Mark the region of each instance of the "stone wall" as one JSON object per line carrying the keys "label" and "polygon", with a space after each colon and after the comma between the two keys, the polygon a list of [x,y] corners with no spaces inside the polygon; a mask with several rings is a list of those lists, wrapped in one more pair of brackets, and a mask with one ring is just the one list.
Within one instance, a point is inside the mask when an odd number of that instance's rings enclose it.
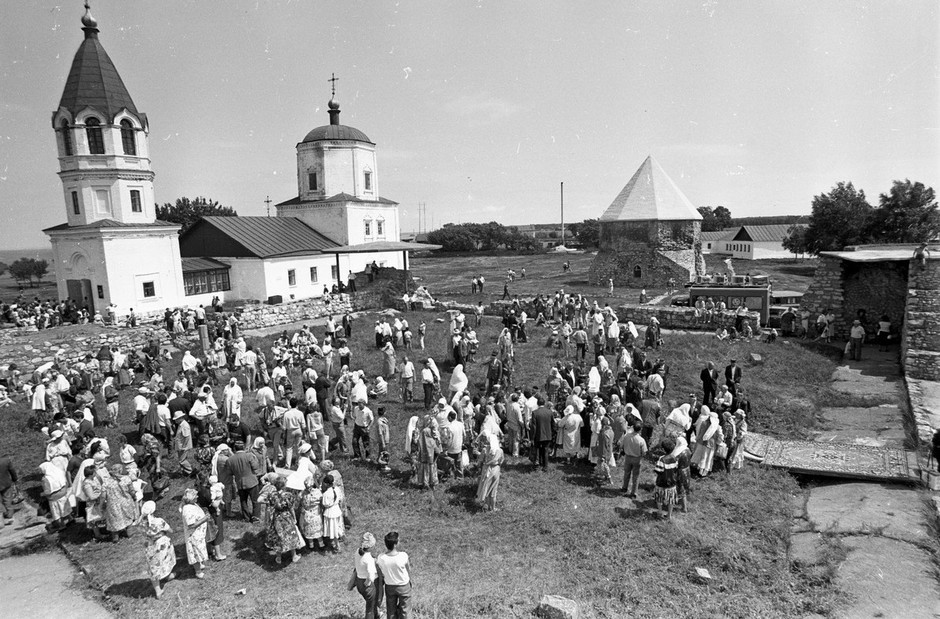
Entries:
{"label": "stone wall", "polygon": [[893,325],[900,327],[905,321],[905,304],[908,291],[908,263],[895,261],[859,263],[843,262],[842,268],[843,288],[843,303],[841,319],[837,321],[837,334],[843,338],[848,338],[851,325],[861,310],[866,315],[865,326],[870,333],[877,329],[877,323],[881,315],[887,314]]}
{"label": "stone wall", "polygon": [[843,283],[843,261],[838,258],[820,255],[812,283],[802,299],[801,307],[809,310],[812,314],[810,319],[812,323],[819,314],[831,309],[836,314],[836,328],[837,334],[842,332],[845,327],[845,321],[843,309],[844,300]]}
{"label": "stone wall", "polygon": [[[4,338],[0,346],[0,365],[16,364],[24,376],[28,376],[37,367],[53,360],[55,354],[61,350],[68,361],[73,363],[83,360],[87,353],[95,354],[102,345],[118,346],[125,351],[133,349],[138,350],[148,344],[150,340],[156,340],[162,348],[172,344],[170,336],[164,328],[140,327],[134,328],[81,326],[83,327],[65,327],[29,333],[21,333],[17,336]],[[81,336],[74,334],[80,329]]]}
{"label": "stone wall", "polygon": [[[680,283],[690,281],[695,271],[695,249],[690,249],[661,252],[655,250],[644,244],[635,244],[632,249],[616,251],[603,249],[598,252],[592,263],[589,273],[589,281],[594,285],[606,286],[611,277],[616,287],[643,288],[665,288],[669,279],[673,278]],[[641,270],[641,277],[635,277],[635,269],[638,265]]]}
{"label": "stone wall", "polygon": [[902,335],[902,362],[907,376],[916,379],[940,381],[940,256],[935,252],[933,259],[928,260],[925,268],[916,262],[910,262],[905,320]]}

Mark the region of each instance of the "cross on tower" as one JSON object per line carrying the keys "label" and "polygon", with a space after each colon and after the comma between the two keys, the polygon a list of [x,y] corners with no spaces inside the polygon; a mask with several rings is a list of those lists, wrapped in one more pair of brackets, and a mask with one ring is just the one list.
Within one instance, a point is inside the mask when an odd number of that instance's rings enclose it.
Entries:
{"label": "cross on tower", "polygon": [[270,217],[270,206],[272,202],[272,201],[269,196],[266,196],[266,200],[264,201],[267,206],[267,216]]}
{"label": "cross on tower", "polygon": [[335,83],[339,78],[335,78],[335,72],[331,74],[332,77],[327,81],[331,82],[331,86],[332,96],[335,97]]}

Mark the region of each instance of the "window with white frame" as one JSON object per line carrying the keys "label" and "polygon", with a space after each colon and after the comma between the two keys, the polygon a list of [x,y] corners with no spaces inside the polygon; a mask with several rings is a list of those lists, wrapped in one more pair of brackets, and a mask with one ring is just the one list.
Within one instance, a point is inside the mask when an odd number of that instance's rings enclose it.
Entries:
{"label": "window with white frame", "polygon": [[383,219],[377,219],[375,223],[376,225],[376,235],[379,237],[385,237],[385,223]]}
{"label": "window with white frame", "polygon": [[364,219],[364,236],[368,237],[372,236],[372,219]]}
{"label": "window with white frame", "polygon": [[372,191],[372,171],[364,171],[364,191]]}
{"label": "window with white frame", "polygon": [[311,283],[317,283],[318,281],[318,267],[314,266],[310,268],[310,279]]}
{"label": "window with white frame", "polygon": [[131,208],[132,212],[138,213],[142,213],[141,191],[137,189],[131,189],[130,192],[131,204]]}
{"label": "window with white frame", "polygon": [[71,198],[74,215],[80,215],[81,213],[79,198],[77,191],[71,191]]}
{"label": "window with white frame", "polygon": [[339,277],[338,266],[334,264],[335,265],[331,265],[331,276],[332,280],[337,281]]}
{"label": "window with white frame", "polygon": [[288,284],[292,287],[296,286],[296,273],[295,269],[289,269],[287,273],[288,275]]}

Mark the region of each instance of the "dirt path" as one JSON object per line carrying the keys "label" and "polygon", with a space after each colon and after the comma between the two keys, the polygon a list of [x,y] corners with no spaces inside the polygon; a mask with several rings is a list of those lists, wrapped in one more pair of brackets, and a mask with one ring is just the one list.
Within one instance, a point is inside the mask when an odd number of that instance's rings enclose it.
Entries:
{"label": "dirt path", "polygon": [[85,619],[107,618],[112,617],[103,606],[83,596],[73,582],[82,576],[68,560],[59,550],[22,556],[0,559],[0,614],[5,617],[81,617]]}
{"label": "dirt path", "polygon": [[[924,491],[912,486],[869,483],[820,482],[810,489],[795,507],[791,543],[791,560],[809,570],[824,564],[833,551],[845,555],[835,572],[835,583],[849,595],[849,604],[835,613],[835,617],[855,618],[874,617],[940,617],[940,586],[931,552],[937,547],[932,526],[929,522]],[[823,429],[815,439],[822,441],[901,447],[904,439],[903,418],[896,404],[867,407],[828,408],[821,411]],[[868,348],[862,362],[847,362],[836,369],[831,378],[834,390],[862,398],[895,393],[900,400],[900,370],[895,355]]]}

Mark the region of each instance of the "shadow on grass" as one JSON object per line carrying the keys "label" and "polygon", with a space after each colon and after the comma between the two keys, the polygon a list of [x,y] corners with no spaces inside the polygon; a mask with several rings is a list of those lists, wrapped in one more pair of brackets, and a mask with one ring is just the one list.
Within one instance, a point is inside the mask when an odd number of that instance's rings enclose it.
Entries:
{"label": "shadow on grass", "polygon": [[104,594],[109,597],[121,597],[135,599],[142,599],[154,597],[154,590],[150,580],[146,578],[138,578],[127,581],[113,584],[104,590]]}

